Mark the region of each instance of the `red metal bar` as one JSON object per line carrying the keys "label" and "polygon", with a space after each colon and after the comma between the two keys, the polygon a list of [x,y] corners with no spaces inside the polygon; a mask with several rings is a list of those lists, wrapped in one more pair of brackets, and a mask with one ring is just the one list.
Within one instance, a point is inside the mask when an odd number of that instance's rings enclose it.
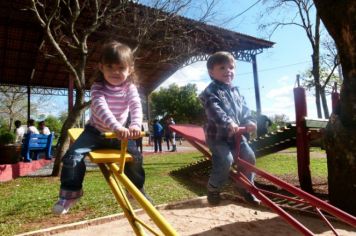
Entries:
{"label": "red metal bar", "polygon": [[211,159],[211,154],[204,148],[198,143],[191,139],[187,138],[186,139],[187,141],[199,151],[206,157],[210,159]]}
{"label": "red metal bar", "polygon": [[261,200],[264,204],[273,210],[280,216],[285,220],[298,231],[302,233],[304,235],[314,235],[310,230],[303,225],[293,217],[280,207],[259,191],[256,187],[249,182],[245,176],[242,176],[239,172],[236,174],[234,174],[234,177],[235,181],[242,183],[251,193],[255,194],[257,198]]}
{"label": "red metal bar", "polygon": [[315,208],[315,209],[318,213],[319,215],[329,227],[334,233],[335,235],[339,235],[338,234],[335,229],[329,221],[320,210],[319,208]]}
{"label": "red metal bar", "polygon": [[354,227],[356,227],[356,217],[353,216],[321,200],[314,196],[295,187],[282,180],[275,177],[259,169],[245,161],[240,159],[239,158],[237,164],[249,170],[254,172],[258,175],[270,181],[276,185],[290,192],[299,197],[304,199],[311,205],[319,208],[333,215]]}
{"label": "red metal bar", "polygon": [[262,189],[259,188],[257,189],[263,193],[267,194],[274,197],[286,199],[286,200],[291,201],[298,203],[305,204],[309,204],[306,201],[298,199],[288,196],[281,194],[276,193]]}

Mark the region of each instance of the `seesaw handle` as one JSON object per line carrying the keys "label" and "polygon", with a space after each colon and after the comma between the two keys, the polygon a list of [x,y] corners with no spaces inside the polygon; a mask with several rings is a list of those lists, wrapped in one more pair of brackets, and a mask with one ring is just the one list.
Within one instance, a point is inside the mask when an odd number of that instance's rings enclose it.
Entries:
{"label": "seesaw handle", "polygon": [[[103,137],[110,139],[117,138],[116,133],[112,132],[105,132],[101,134]],[[146,132],[142,131],[140,135],[140,137],[143,137],[148,135],[148,132]],[[134,139],[140,138],[138,137]],[[134,138],[130,138],[128,139],[132,139]]]}

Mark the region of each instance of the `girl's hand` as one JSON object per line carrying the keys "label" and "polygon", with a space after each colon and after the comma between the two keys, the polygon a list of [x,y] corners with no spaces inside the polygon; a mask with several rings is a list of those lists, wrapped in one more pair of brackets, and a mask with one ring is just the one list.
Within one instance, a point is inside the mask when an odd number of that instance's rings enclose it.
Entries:
{"label": "girl's hand", "polygon": [[115,130],[116,135],[118,139],[125,139],[129,138],[130,134],[130,133],[129,129],[128,129],[124,127],[120,127],[122,128],[117,128],[119,129]]}
{"label": "girl's hand", "polygon": [[130,138],[131,138],[135,139],[140,137],[141,135],[141,129],[135,126],[131,127],[129,129],[130,134]]}

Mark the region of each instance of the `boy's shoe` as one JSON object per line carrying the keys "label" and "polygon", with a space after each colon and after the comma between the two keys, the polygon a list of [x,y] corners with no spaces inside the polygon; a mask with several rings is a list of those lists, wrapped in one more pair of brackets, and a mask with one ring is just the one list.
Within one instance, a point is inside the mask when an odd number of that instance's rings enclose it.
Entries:
{"label": "boy's shoe", "polygon": [[253,194],[249,192],[245,189],[240,187],[237,187],[237,190],[242,197],[249,203],[256,205],[260,205],[261,203],[261,201]]}
{"label": "boy's shoe", "polygon": [[[147,200],[153,205],[154,205],[154,203],[151,197],[145,192],[144,188],[139,188],[141,189],[138,189]],[[130,201],[135,200],[136,200],[131,194],[131,193],[126,190],[126,195]]]}
{"label": "boy's shoe", "polygon": [[249,192],[247,192],[244,197],[245,200],[250,203],[256,205],[260,205],[261,203],[261,201],[253,194]]}
{"label": "boy's shoe", "polygon": [[78,198],[72,199],[68,199],[60,198],[54,206],[53,205],[52,211],[54,214],[59,215],[65,214],[68,213],[68,212],[71,207],[75,205],[75,203],[80,199]]}
{"label": "boy's shoe", "polygon": [[148,201],[153,205],[154,205],[152,198],[145,192],[144,188],[140,188],[139,190]]}
{"label": "boy's shoe", "polygon": [[216,188],[212,186],[208,185],[207,192],[207,199],[209,203],[209,204],[214,205],[218,205],[220,203],[221,199],[220,195],[220,191]]}

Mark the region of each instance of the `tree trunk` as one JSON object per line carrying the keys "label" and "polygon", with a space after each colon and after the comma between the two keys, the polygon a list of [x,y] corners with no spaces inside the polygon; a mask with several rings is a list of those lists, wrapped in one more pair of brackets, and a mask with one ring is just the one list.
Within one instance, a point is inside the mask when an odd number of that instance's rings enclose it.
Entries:
{"label": "tree trunk", "polygon": [[320,94],[322,105],[322,106],[324,113],[324,117],[325,119],[329,119],[330,115],[328,107],[327,100],[325,92],[325,88],[323,86],[320,90]]}
{"label": "tree trunk", "polygon": [[325,141],[328,163],[328,171],[329,195],[331,203],[344,210],[356,216],[356,118],[356,38],[356,1],[314,0],[315,5],[322,20],[328,31],[335,41],[340,56],[340,60],[342,67],[344,80],[342,86],[340,94],[340,103],[336,112],[332,114],[326,129],[325,136]]}
{"label": "tree trunk", "polygon": [[68,147],[69,140],[68,139],[68,129],[72,128],[76,123],[81,116],[86,107],[82,105],[84,105],[84,91],[80,92],[81,91],[77,89],[76,97],[76,101],[73,107],[72,111],[69,112],[66,120],[62,127],[60,135],[58,142],[58,146],[56,150],[54,165],[52,172],[52,176],[59,176],[59,174],[61,170],[61,159],[64,155]]}

